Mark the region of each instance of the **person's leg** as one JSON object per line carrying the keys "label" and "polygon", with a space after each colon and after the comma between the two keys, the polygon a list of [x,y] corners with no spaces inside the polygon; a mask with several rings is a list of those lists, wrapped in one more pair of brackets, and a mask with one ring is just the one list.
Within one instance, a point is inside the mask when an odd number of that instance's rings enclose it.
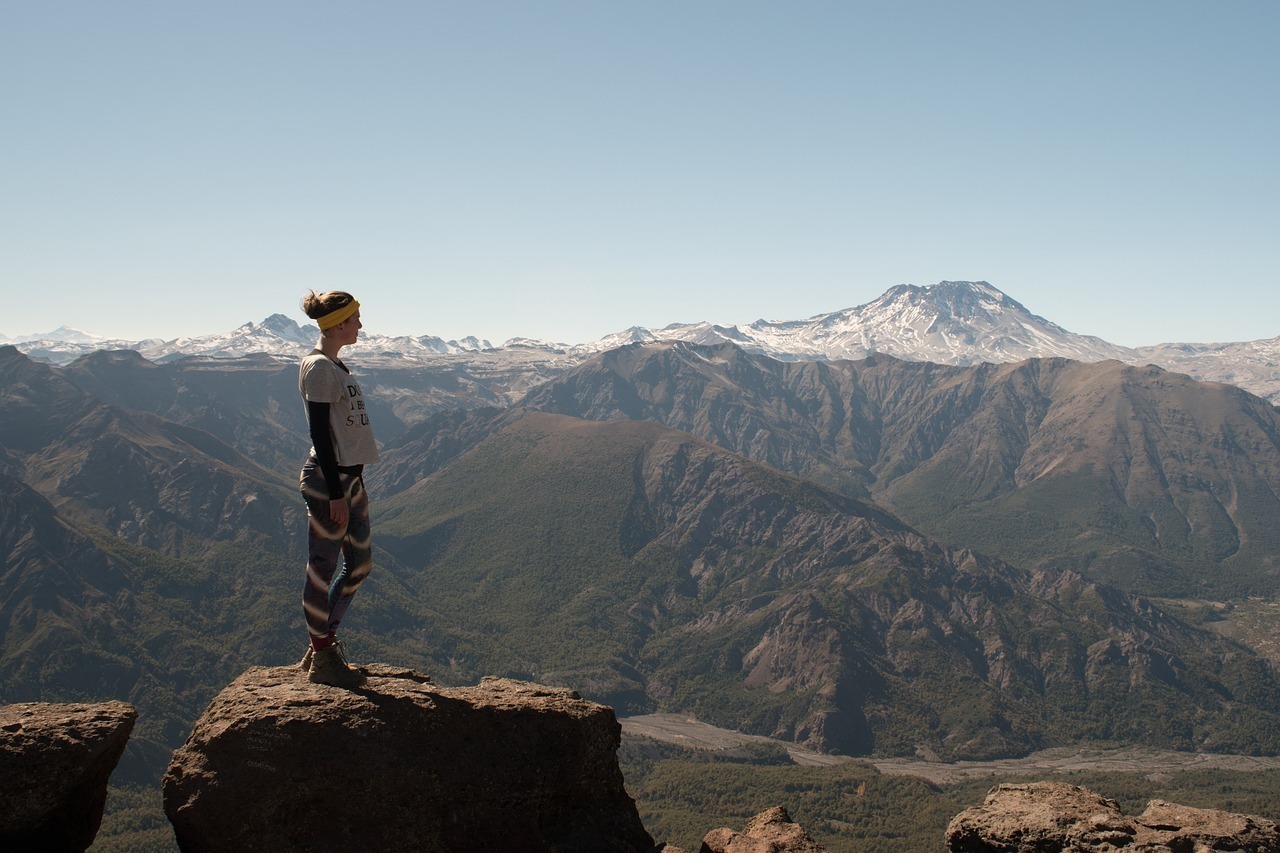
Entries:
{"label": "person's leg", "polygon": [[331,609],[329,599],[329,590],[337,570],[348,526],[335,524],[329,520],[328,497],[323,476],[318,467],[309,463],[302,470],[300,486],[308,511],[308,558],[302,598],[304,617],[312,648],[318,650],[329,644],[329,625]]}
{"label": "person's leg", "polygon": [[332,579],[328,592],[330,611],[328,621],[328,632],[330,636],[334,635],[359,587],[372,571],[370,518],[368,496],[361,477],[356,477],[347,489],[349,510],[349,518],[345,536],[342,543],[343,566],[341,572]]}
{"label": "person's leg", "polygon": [[[323,476],[314,466],[305,466],[301,478],[301,489],[307,504],[309,517],[308,540],[309,556],[303,594],[303,610],[313,654],[304,658],[302,668],[307,671],[307,681],[351,689],[363,683],[366,675],[348,666],[329,629],[332,612],[329,589],[333,586],[338,565],[347,539],[349,524],[336,525],[329,520],[329,502]],[[348,503],[352,503],[347,487]],[[367,507],[365,513],[367,529]]]}

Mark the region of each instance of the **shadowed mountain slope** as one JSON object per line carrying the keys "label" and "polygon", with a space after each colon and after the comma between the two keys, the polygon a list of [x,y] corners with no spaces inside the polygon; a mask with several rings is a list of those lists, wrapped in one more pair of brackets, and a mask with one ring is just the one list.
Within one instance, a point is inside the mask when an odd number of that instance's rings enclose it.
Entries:
{"label": "shadowed mountain slope", "polygon": [[476,669],[575,687],[626,712],[658,707],[694,712],[708,721],[843,752],[974,757],[999,755],[1081,738],[1271,751],[1276,683],[1264,664],[1240,647],[1168,618],[1144,603],[1067,571],[1025,572],[966,550],[950,550],[930,541],[875,507],[770,469],[654,422],[598,422],[532,413],[509,424],[433,476],[381,504],[380,542],[406,570],[401,579],[438,614],[455,614],[457,629],[443,650],[459,674]]}
{"label": "shadowed mountain slope", "polygon": [[290,626],[279,623],[280,606],[297,600],[296,554],[304,532],[303,516],[290,484],[204,431],[107,403],[71,384],[60,370],[32,362],[9,348],[0,358],[10,380],[0,392],[0,445],[3,449],[4,488],[0,490],[0,543],[4,556],[0,598],[0,701],[93,701],[125,698],[143,713],[122,765],[123,777],[138,779],[156,770],[211,693],[265,647],[278,645]]}
{"label": "shadowed mountain slope", "polygon": [[1280,412],[1268,403],[1232,386],[1199,382],[1152,367],[1035,359],[1016,364],[952,367],[877,356],[855,362],[781,363],[725,344],[713,347],[668,343],[631,346],[607,353],[533,391],[524,402],[526,407],[594,419],[653,419],[757,460],[813,479],[850,495],[873,498],[932,535],[1032,566],[1057,562],[1140,592],[1235,595],[1280,590],[1280,453]]}
{"label": "shadowed mountain slope", "polygon": [[91,702],[122,698],[138,705],[145,712],[131,738],[117,776],[135,782],[156,778],[185,727],[237,662],[229,643],[209,641],[219,633],[209,603],[232,599],[231,588],[197,566],[127,545],[97,530],[93,537],[67,523],[43,497],[13,479],[0,475],[0,630],[0,702]]}

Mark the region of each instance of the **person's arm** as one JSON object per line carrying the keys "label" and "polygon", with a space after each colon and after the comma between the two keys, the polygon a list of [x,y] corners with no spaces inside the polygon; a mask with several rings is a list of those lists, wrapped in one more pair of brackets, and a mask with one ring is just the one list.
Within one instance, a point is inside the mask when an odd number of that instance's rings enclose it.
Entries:
{"label": "person's arm", "polygon": [[335,449],[330,426],[330,403],[324,402],[306,401],[310,436],[316,457],[325,480],[331,501],[345,499],[339,475]]}

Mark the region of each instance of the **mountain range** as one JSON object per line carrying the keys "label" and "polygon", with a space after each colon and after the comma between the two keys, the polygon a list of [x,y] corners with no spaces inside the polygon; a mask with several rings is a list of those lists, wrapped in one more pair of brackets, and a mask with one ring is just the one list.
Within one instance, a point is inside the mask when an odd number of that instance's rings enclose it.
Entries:
{"label": "mountain range", "polygon": [[[1280,411],[1257,395],[1150,366],[1050,357],[1003,363],[941,364],[875,352],[859,358],[779,359],[713,335],[704,342],[642,340],[588,353],[529,346],[438,353],[418,363],[370,338],[349,356],[363,380],[384,456],[367,477],[376,504],[376,570],[352,611],[350,641],[359,659],[393,661],[459,684],[501,674],[572,687],[625,713],[670,709],[728,727],[850,753],[980,759],[1084,740],[1248,752],[1280,753],[1280,680],[1261,651],[1181,618],[1174,597],[1229,601],[1280,594],[1276,517],[1280,490]],[[296,385],[296,348],[310,346],[310,335],[281,317],[272,335],[294,334],[293,352],[149,359],[136,350],[96,351],[59,366],[0,346],[7,384],[0,392],[0,547],[0,701],[128,698],[144,711],[124,766],[145,780],[212,694],[250,663],[287,663],[302,652],[297,602],[305,527],[295,479],[308,442]],[[975,285],[950,316],[1015,311]],[[993,347],[993,326],[970,337]]]}
{"label": "mountain range", "polygon": [[945,366],[877,356],[858,361],[783,363],[724,344],[708,348],[678,343],[637,345],[605,353],[528,393],[525,407],[591,419],[654,420],[853,497],[873,500],[937,539],[1003,557],[1020,565],[1069,566],[1143,595],[1239,595],[1280,592],[1280,542],[1273,523],[1280,510],[1280,411],[1233,386],[1201,382],[1151,367],[1038,358],[1010,365]]}
{"label": "mountain range", "polygon": [[[748,325],[675,324],[659,329],[634,327],[592,342],[573,345],[518,338],[497,347],[476,337],[447,341],[431,335],[391,337],[368,329],[355,349],[366,364],[398,362],[438,369],[467,369],[474,361],[481,370],[517,376],[504,402],[514,402],[538,376],[565,370],[596,354],[625,344],[672,340],[704,344],[731,342],[745,350],[785,361],[823,361],[862,358],[879,352],[906,360],[958,365],[1019,362],[1027,358],[1060,357],[1089,362],[1112,359],[1135,365],[1154,364],[1198,379],[1231,383],[1273,402],[1280,401],[1280,338],[1230,343],[1168,343],[1136,348],[1119,346],[1095,337],[1075,334],[1038,315],[986,282],[941,282],[930,286],[898,285],[868,304],[801,320],[778,322],[760,320]],[[155,363],[196,354],[222,358],[264,352],[293,358],[315,342],[317,330],[277,313],[259,323],[248,323],[226,334],[168,340],[127,341],[102,339],[65,327],[50,334],[9,341],[34,358],[62,365],[98,349],[133,349]]]}
{"label": "mountain range", "polygon": [[531,679],[570,684],[625,711],[676,707],[711,722],[844,753],[987,757],[1082,739],[1159,742],[1223,750],[1280,748],[1264,735],[1276,713],[1262,704],[1278,693],[1267,665],[1227,640],[1169,617],[1148,603],[1068,569],[1023,570],[966,549],[941,547],[873,504],[847,497],[648,420],[592,421],[528,410],[512,417],[437,473],[386,499],[380,512],[383,547],[410,572],[400,579],[438,614],[466,614],[466,630],[444,637],[451,664],[464,669],[480,658]]}
{"label": "mountain range", "polygon": [[[585,347],[367,336],[348,355],[364,384],[384,460],[367,474],[375,500],[376,570],[353,609],[347,641],[358,658],[413,666],[448,684],[501,674],[571,687],[624,713],[679,711],[718,725],[853,754],[989,759],[1078,741],[1280,754],[1280,684],[1273,650],[1229,638],[1233,603],[1280,596],[1280,411],[1261,394],[1142,362],[1140,354],[1062,330],[984,283],[944,283],[928,288],[897,287],[870,305],[792,323],[634,329]],[[286,664],[302,652],[297,608],[306,525],[295,478],[308,444],[295,361],[317,332],[278,315],[223,337],[119,347],[74,341],[48,348],[0,346],[0,638],[0,701],[129,699],[143,711],[122,770],[133,781],[152,781],[208,699],[249,664]],[[1272,341],[1224,354],[1264,376]]]}

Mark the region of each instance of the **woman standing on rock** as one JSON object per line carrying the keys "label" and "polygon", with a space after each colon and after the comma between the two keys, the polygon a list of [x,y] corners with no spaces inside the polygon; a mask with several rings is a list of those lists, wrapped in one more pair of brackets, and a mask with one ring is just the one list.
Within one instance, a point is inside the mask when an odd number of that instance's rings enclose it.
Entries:
{"label": "woman standing on rock", "polygon": [[355,593],[372,568],[368,499],[362,477],[364,465],[378,461],[378,453],[361,388],[339,356],[340,349],[356,342],[361,325],[359,303],[350,293],[335,291],[318,294],[313,291],[303,298],[302,309],[321,329],[318,346],[300,361],[299,389],[305,403],[312,449],[300,475],[300,487],[309,515],[308,558],[303,596],[303,609],[310,643],[301,665],[312,682],[351,688],[364,682],[364,672],[349,666],[335,633]]}

